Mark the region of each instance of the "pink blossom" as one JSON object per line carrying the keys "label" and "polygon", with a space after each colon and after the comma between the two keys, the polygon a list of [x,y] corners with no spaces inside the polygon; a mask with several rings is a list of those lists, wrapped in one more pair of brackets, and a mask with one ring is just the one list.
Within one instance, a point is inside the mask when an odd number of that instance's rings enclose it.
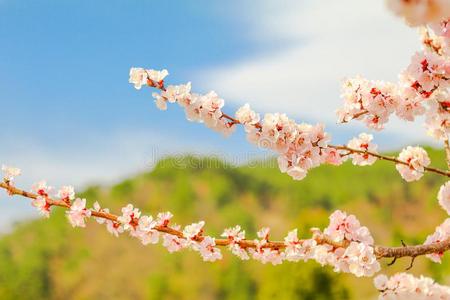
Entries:
{"label": "pink blossom", "polygon": [[62,186],[59,190],[57,194],[58,197],[62,200],[72,200],[75,198],[75,194],[74,189],[72,186]]}
{"label": "pink blossom", "polygon": [[238,225],[237,225],[234,227],[225,229],[221,236],[227,238],[232,244],[237,243],[244,239],[245,239],[245,231],[242,231],[240,226]]}
{"label": "pink blossom", "polygon": [[188,239],[191,240],[192,240],[200,236],[203,231],[203,226],[204,228],[205,222],[203,221],[201,221],[197,223],[194,223],[185,227],[183,231],[183,236]]}
{"label": "pink blossom", "polygon": [[[345,251],[342,259],[344,260],[349,272],[359,277],[364,276],[372,276],[380,270],[380,265],[375,256],[373,247],[368,245],[364,243],[351,242]],[[342,268],[342,264],[340,267]]]}
{"label": "pink blossom", "polygon": [[285,256],[285,254],[284,253],[277,250],[274,250],[270,248],[261,248],[254,250],[255,249],[250,249],[253,259],[259,261],[263,264],[270,263],[273,265],[278,265],[282,263]]}
{"label": "pink blossom", "polygon": [[32,189],[35,193],[39,195],[47,198],[50,192],[53,188],[47,185],[46,181],[42,180],[44,181],[40,181],[34,184],[33,183]]}
{"label": "pink blossom", "polygon": [[136,223],[139,218],[141,214],[141,213],[138,208],[134,208],[132,204],[128,204],[128,205],[122,208],[122,216],[118,217],[118,222],[122,224],[124,230],[128,230],[133,229],[136,225]]}
{"label": "pink blossom", "polygon": [[230,245],[228,247],[231,251],[233,254],[237,256],[243,260],[248,260],[249,258],[247,251],[240,247],[239,242],[245,239],[245,231],[242,231],[240,226],[236,225],[235,227],[225,229],[221,236],[226,238],[230,241]]}
{"label": "pink blossom", "polygon": [[113,235],[113,236],[118,237],[119,235],[119,234],[123,233],[124,229],[122,225],[121,224],[114,221],[108,220],[106,222],[107,227],[107,231]]}
{"label": "pink blossom", "polygon": [[284,242],[286,246],[285,255],[286,253],[286,259],[290,261],[297,261],[299,260],[301,256],[302,246],[303,242],[301,242],[298,238],[297,233],[297,229],[293,229],[295,230],[290,231],[286,237],[285,236]]}
{"label": "pink blossom", "polygon": [[259,122],[260,118],[259,114],[254,111],[250,109],[250,107],[248,103],[245,104],[245,105],[241,107],[237,110],[235,115],[237,120],[241,123],[245,125],[253,125]]}
{"label": "pink blossom", "polygon": [[169,225],[170,221],[173,216],[174,215],[170,212],[165,212],[163,213],[158,213],[157,217],[157,221],[156,221],[158,226],[162,226],[165,227]]}
{"label": "pink blossom", "polygon": [[330,237],[334,242],[340,242],[344,240],[361,242],[367,244],[373,244],[373,239],[369,231],[366,226],[361,226],[359,222],[354,215],[348,215],[344,212],[337,210],[331,214],[329,218],[330,222],[329,226],[324,230],[324,234]]}
{"label": "pink blossom", "polygon": [[[428,245],[433,243],[440,242],[444,241],[450,238],[450,218],[447,218],[441,225],[437,226],[435,232],[427,237],[426,242],[425,240],[424,245]],[[445,253],[433,253],[427,255],[428,258],[437,263],[441,263],[441,259],[444,254]]]}
{"label": "pink blossom", "polygon": [[250,258],[247,251],[241,247],[240,246],[240,245],[236,243],[237,244],[230,244],[229,249],[231,250],[232,254],[236,255],[238,257],[242,260],[249,260]]}
{"label": "pink blossom", "polygon": [[337,166],[341,165],[344,161],[338,150],[337,150],[333,148],[326,148],[322,150],[322,154],[323,162],[329,164]]}
{"label": "pink blossom", "polygon": [[187,247],[187,241],[174,235],[168,234],[163,234],[163,245],[170,253],[177,252],[186,247]]}
{"label": "pink blossom", "polygon": [[286,173],[290,176],[295,180],[301,180],[305,178],[307,174],[307,172],[306,170],[301,168],[301,167],[296,166],[292,166],[288,168]]}
{"label": "pink blossom", "polygon": [[[93,211],[98,212],[110,213],[108,208],[103,209],[101,208],[99,203],[96,201],[93,206]],[[104,224],[107,220],[108,219],[97,217],[95,217],[95,220],[100,224]]]}
{"label": "pink blossom", "polygon": [[214,238],[207,236],[198,244],[199,249],[198,250],[200,253],[204,261],[214,262],[214,261],[222,259],[222,255],[220,249],[216,247],[215,240]]}
{"label": "pink blossom", "polygon": [[424,167],[427,167],[431,162],[426,151],[420,147],[415,147],[409,146],[402,150],[398,157],[399,160],[407,163],[407,165],[401,164],[396,164],[396,168],[399,172],[403,179],[409,182],[413,181],[418,180],[423,176],[424,172]]}
{"label": "pink blossom", "polygon": [[434,138],[438,140],[445,141],[450,132],[450,112],[446,109],[449,98],[450,100],[450,95],[447,91],[443,91],[439,90],[439,91],[435,93],[435,97],[429,103],[429,108],[426,114],[425,126],[427,130],[427,134]]}
{"label": "pink blossom", "polygon": [[360,77],[355,77],[344,82],[341,97],[344,101],[344,107],[337,111],[339,122],[347,122],[354,118],[363,120],[370,129],[380,130],[384,128],[384,124],[388,122],[390,116],[396,109],[398,102],[398,93],[396,88],[393,84],[380,81],[370,81]]}
{"label": "pink blossom", "polygon": [[[178,237],[178,236],[170,234],[164,234],[162,235],[163,241],[163,245],[170,253],[177,252],[184,248],[188,247],[188,243],[186,239]],[[172,227],[175,230],[180,230],[180,226],[176,225]]]}
{"label": "pink blossom", "polygon": [[45,217],[47,217],[47,219],[50,215],[50,206],[47,202],[46,197],[40,196],[36,197],[38,198],[32,200],[32,206],[36,207],[39,213]]}
{"label": "pink blossom", "polygon": [[401,119],[408,121],[414,121],[416,116],[421,116],[427,111],[423,105],[423,99],[421,95],[417,93],[417,91],[409,85],[411,83],[408,83],[408,86],[403,86],[401,89],[401,100],[397,106],[396,115]]}
{"label": "pink blossom", "polygon": [[73,227],[84,227],[86,226],[85,219],[91,216],[91,211],[87,209],[86,208],[86,199],[83,199],[77,198],[72,204],[70,208],[66,213],[67,216],[69,221]]}
{"label": "pink blossom", "polygon": [[450,83],[449,67],[450,63],[440,56],[432,52],[417,52],[412,58],[411,63],[405,72],[402,76],[415,90],[425,98],[428,98],[434,90],[440,87],[443,88],[447,88]]}
{"label": "pink blossom", "polygon": [[[348,142],[348,147],[352,149],[364,151],[368,151],[373,153],[377,153],[377,145],[372,143],[373,137],[371,134],[361,133],[358,138],[354,138]],[[352,161],[354,165],[358,165],[363,166],[371,165],[378,159],[374,156],[370,155],[367,153],[353,153],[352,156],[353,160]]]}
{"label": "pink blossom", "polygon": [[157,222],[150,216],[143,216],[139,219],[138,226],[134,231],[131,231],[132,236],[134,236],[140,239],[143,245],[151,244],[155,244],[158,243],[160,234],[155,228],[157,224]]}
{"label": "pink blossom", "polygon": [[375,287],[380,291],[379,300],[390,300],[396,299],[400,300],[443,299],[450,299],[450,288],[436,283],[431,279],[423,276],[415,277],[413,275],[405,273],[398,273],[389,278],[384,275],[377,276],[374,280]]}

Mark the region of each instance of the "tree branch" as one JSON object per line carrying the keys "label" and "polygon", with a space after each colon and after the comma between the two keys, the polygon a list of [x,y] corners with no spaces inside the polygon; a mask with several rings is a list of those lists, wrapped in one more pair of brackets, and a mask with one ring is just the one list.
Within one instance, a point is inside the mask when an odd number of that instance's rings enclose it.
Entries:
{"label": "tree branch", "polygon": [[[337,150],[345,150],[354,153],[366,154],[375,157],[379,159],[409,166],[409,163],[400,160],[394,157],[391,157],[368,151],[354,149],[344,145],[340,146],[336,145],[328,145],[329,148],[333,148]],[[450,177],[450,171],[447,171],[432,167],[424,167],[424,170],[430,172],[441,175],[446,177]],[[157,89],[161,91],[166,91],[163,81],[158,83],[148,80],[148,85]],[[230,121],[231,124],[236,125],[242,125],[240,121],[227,114],[223,113],[222,114],[221,118],[224,118]],[[446,145],[447,160],[450,169],[450,146],[448,146],[448,139]],[[251,125],[260,130],[263,128],[260,122],[256,122],[258,123]],[[364,111],[355,116],[358,117],[368,112]],[[163,98],[168,99],[162,95]]]}
{"label": "tree branch", "polygon": [[[390,247],[377,245],[373,246],[374,252],[378,259],[383,258],[394,258],[394,261],[399,258],[406,257],[416,258],[416,257],[428,254],[437,253],[441,253],[450,250],[450,239],[447,240],[427,245],[404,246],[398,247]],[[15,187],[6,182],[0,182],[0,188],[5,189],[11,196],[16,195],[22,196],[31,199],[35,199],[39,196]],[[341,242],[336,242],[332,240],[327,236],[323,234],[314,234],[313,237],[318,244],[324,244],[332,246],[335,248],[345,248],[349,245],[349,241],[345,240]],[[156,226],[155,229],[160,232],[176,236],[180,238],[185,238],[182,232],[168,226]],[[118,222],[118,216],[112,213],[100,212],[91,210],[91,215],[98,218],[102,218],[111,221]],[[280,251],[286,247],[284,241],[269,241],[262,247]],[[51,206],[61,207],[65,209],[69,209],[71,205],[62,200],[56,200],[46,197],[47,203]],[[241,248],[256,248],[257,246],[255,240],[241,240],[238,243]],[[231,244],[230,239],[215,239],[216,246],[227,246]],[[194,239],[200,243],[205,237],[199,236]]]}

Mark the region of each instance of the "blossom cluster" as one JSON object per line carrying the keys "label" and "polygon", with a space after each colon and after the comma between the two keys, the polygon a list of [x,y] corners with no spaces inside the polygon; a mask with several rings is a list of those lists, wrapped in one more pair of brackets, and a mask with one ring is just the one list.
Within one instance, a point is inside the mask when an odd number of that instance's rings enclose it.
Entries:
{"label": "blossom cluster", "polygon": [[[267,113],[262,117],[247,104],[237,110],[234,118],[224,114],[221,110],[225,102],[214,92],[210,92],[203,96],[191,93],[191,84],[170,85],[165,88],[163,79],[167,73],[166,71],[147,70],[140,68],[132,68],[130,72],[130,82],[137,84],[142,81],[142,76],[147,79],[147,84],[161,90],[160,94],[154,93],[157,106],[163,109],[167,108],[167,102],[176,103],[185,108],[187,118],[192,121],[203,122],[209,127],[228,135],[234,130],[237,124],[242,125],[246,132],[248,141],[260,147],[272,150],[278,154],[277,160],[280,171],[287,174],[295,180],[301,180],[306,177],[309,170],[324,164],[340,165],[348,159],[352,159],[353,164],[361,166],[372,165],[380,156],[371,134],[362,133],[350,140],[346,146],[334,146],[329,144],[331,139],[330,135],[325,131],[322,124],[313,125],[304,123],[297,123],[285,114],[275,113]],[[361,78],[348,81],[348,86],[351,91],[345,98],[349,100],[346,105],[351,111],[341,111],[343,120],[350,120],[346,117],[356,115],[360,118],[367,118],[367,122],[374,128],[382,128],[390,113],[394,112],[405,117],[416,115],[418,107],[406,105],[403,110],[399,110],[398,96],[394,96],[394,85],[378,82],[370,82]],[[413,147],[409,146],[403,150],[395,161],[397,170],[406,181],[412,181],[420,179],[428,168],[430,160],[425,150],[419,147]],[[446,140],[450,114],[447,110],[447,101],[434,101],[434,106],[430,105],[437,113],[430,109],[428,113],[428,130],[432,135]],[[446,99],[448,92],[438,88],[434,99]],[[161,80],[157,86],[148,74],[161,74],[153,76]],[[134,82],[135,78],[139,78],[140,82]],[[361,109],[366,113],[360,115]],[[371,100],[367,101],[368,96]]]}
{"label": "blossom cluster", "polygon": [[208,127],[222,133],[227,136],[232,133],[235,128],[234,124],[225,119],[221,110],[224,104],[224,100],[219,97],[214,91],[203,95],[191,93],[191,84],[189,83],[182,85],[171,85],[163,88],[164,79],[168,73],[167,70],[158,71],[156,70],[148,70],[141,68],[131,68],[129,82],[133,84],[139,90],[143,84],[147,84],[151,86],[155,86],[155,81],[158,86],[163,89],[161,93],[153,93],[156,105],[160,110],[167,110],[167,102],[172,103],[176,102],[185,109],[187,120],[204,123]]}
{"label": "blossom cluster", "polygon": [[338,121],[342,123],[355,119],[363,121],[370,129],[381,130],[389,120],[390,116],[394,114],[401,119],[408,121],[414,121],[417,116],[426,115],[425,125],[428,134],[437,140],[446,140],[450,125],[449,96],[448,89],[450,85],[450,58],[449,54],[450,44],[450,26],[446,20],[424,30],[423,42],[426,47],[423,51],[415,53],[409,66],[399,76],[399,82],[395,84],[381,81],[373,81],[358,77],[349,79],[344,82],[342,96],[344,103],[343,107],[337,110]]}
{"label": "blossom cluster", "polygon": [[425,171],[425,167],[429,165],[431,161],[427,153],[424,149],[420,147],[416,147],[408,146],[399,153],[398,159],[403,162],[405,162],[408,164],[396,164],[396,168],[404,180],[409,182],[419,180],[423,175]]}
{"label": "blossom cluster", "polygon": [[385,275],[378,275],[374,280],[375,288],[380,291],[379,300],[421,300],[430,299],[443,300],[450,299],[450,287],[440,285],[429,278],[423,276],[415,277],[413,275],[405,273],[398,273],[389,278]]}
{"label": "blossom cluster", "polygon": [[[281,264],[284,260],[292,262],[314,260],[323,265],[333,266],[336,272],[342,272],[351,273],[357,276],[370,276],[379,271],[380,266],[374,253],[373,239],[367,227],[361,225],[354,215],[349,215],[339,210],[331,214],[329,226],[322,232],[318,229],[312,229],[313,235],[310,239],[299,240],[296,229],[289,232],[283,242],[273,242],[269,240],[270,228],[262,228],[257,234],[258,238],[253,240],[246,240],[245,233],[239,225],[225,229],[221,236],[220,245],[225,246],[235,255],[243,260],[254,259],[262,263]],[[112,215],[107,208],[101,208],[98,202],[94,203],[92,208],[88,208],[86,199],[76,198],[73,186],[64,186],[57,191],[53,200],[50,196],[53,190],[44,180],[33,185],[32,205],[42,214],[49,218],[51,206],[55,205],[67,208],[66,215],[69,222],[73,227],[86,227],[86,221],[92,217],[100,224],[105,224],[108,231],[116,237],[126,232],[131,236],[138,239],[143,245],[156,244],[162,241],[162,245],[171,253],[186,249],[190,249],[199,253],[204,261],[212,262],[223,258],[215,238],[204,234],[205,221],[193,223],[184,227],[170,223],[173,216],[170,212],[159,213],[155,218],[149,215],[142,215],[141,211],[130,203],[121,209],[122,214],[118,216]],[[9,180],[14,174],[21,174],[19,169],[4,168],[4,178]]]}
{"label": "blossom cluster", "polygon": [[[153,93],[157,107],[163,110],[167,110],[167,103],[177,103],[184,108],[188,120],[204,123],[208,127],[227,135],[233,132],[237,124],[243,124],[248,140],[259,147],[269,149],[279,154],[278,163],[280,170],[296,180],[301,180],[306,176],[309,170],[324,163],[339,165],[347,158],[352,157],[355,164],[362,165],[370,165],[376,161],[376,157],[369,154],[352,153],[343,155],[343,151],[327,145],[331,139],[329,134],[325,132],[323,124],[314,125],[303,123],[297,123],[285,114],[273,113],[267,113],[262,117],[256,112],[250,108],[249,104],[245,104],[236,111],[235,118],[230,117],[221,112],[225,101],[212,91],[204,95],[191,93],[191,84],[171,85],[165,87],[163,79],[168,72],[164,71],[148,70],[141,68],[131,68],[129,81],[134,84],[136,88],[140,88],[144,82],[151,86],[159,88],[161,93]],[[371,142],[372,136],[363,134],[349,142],[349,146],[354,146],[356,150],[376,152],[376,145]],[[160,74],[154,79],[149,78],[149,74]],[[160,79],[159,84],[155,85],[156,79]]]}

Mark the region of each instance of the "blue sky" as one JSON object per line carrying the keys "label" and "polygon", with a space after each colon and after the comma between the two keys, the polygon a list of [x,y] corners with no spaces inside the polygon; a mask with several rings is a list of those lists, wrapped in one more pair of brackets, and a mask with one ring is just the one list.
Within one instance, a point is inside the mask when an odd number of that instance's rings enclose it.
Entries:
{"label": "blue sky", "polygon": [[[196,92],[205,92],[212,88],[226,99],[229,113],[247,101],[262,112],[273,111],[287,112],[298,120],[313,122],[324,121],[338,143],[365,129],[357,124],[335,127],[334,112],[339,105],[339,80],[360,73],[369,77],[393,80],[418,46],[416,34],[385,10],[381,1],[370,2],[354,0],[338,2],[329,0],[303,1],[205,1],[88,1],[74,0],[58,1],[40,0],[26,1],[0,0],[0,75],[1,133],[0,162],[21,167],[25,174],[21,182],[25,184],[45,178],[55,185],[72,183],[78,187],[91,183],[107,183],[150,168],[156,157],[177,153],[216,154],[239,161],[262,154],[247,144],[241,132],[226,140],[200,125],[187,122],[177,106],[163,113],[153,106],[150,89],[137,91],[128,84],[129,67],[167,68],[171,74],[167,80],[174,83],[192,81]],[[19,204],[0,195],[3,224],[33,214],[25,202]],[[397,121],[390,130],[376,137],[384,148],[395,148],[391,141],[420,142],[414,135],[405,135]]]}

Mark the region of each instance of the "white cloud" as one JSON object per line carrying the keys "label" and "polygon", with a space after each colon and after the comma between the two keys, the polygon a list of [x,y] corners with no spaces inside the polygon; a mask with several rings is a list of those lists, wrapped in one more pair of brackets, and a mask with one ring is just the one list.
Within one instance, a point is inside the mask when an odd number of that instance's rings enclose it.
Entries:
{"label": "white cloud", "polygon": [[[286,112],[293,117],[305,118],[332,124],[336,119],[334,111],[342,104],[339,98],[341,81],[345,78],[360,74],[366,78],[396,81],[398,73],[408,65],[410,58],[420,47],[419,39],[416,30],[408,27],[384,7],[383,1],[352,0],[270,1],[262,1],[257,13],[252,15],[251,21],[253,29],[250,34],[255,38],[268,43],[288,40],[284,49],[254,57],[228,65],[215,67],[200,73],[196,81],[201,82],[202,87],[217,90],[221,96],[240,105],[247,101],[257,110]],[[420,124],[411,125],[395,120],[386,128],[396,135],[406,130],[411,134],[401,134],[406,140],[417,142],[417,131],[425,133]],[[354,128],[366,129],[353,123]]]}

